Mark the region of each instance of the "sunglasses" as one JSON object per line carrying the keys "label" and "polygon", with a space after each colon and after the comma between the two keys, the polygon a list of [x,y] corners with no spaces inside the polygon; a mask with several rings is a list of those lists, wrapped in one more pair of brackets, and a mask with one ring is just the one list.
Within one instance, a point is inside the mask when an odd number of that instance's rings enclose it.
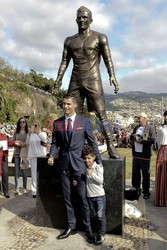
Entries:
{"label": "sunglasses", "polygon": [[24,124],[26,122],[24,121],[20,121],[20,124]]}

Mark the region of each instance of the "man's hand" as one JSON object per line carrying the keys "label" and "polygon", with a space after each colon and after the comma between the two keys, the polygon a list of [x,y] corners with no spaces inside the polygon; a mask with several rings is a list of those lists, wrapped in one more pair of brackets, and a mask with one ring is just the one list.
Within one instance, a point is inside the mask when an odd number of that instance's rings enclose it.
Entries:
{"label": "man's hand", "polygon": [[48,165],[53,166],[54,162],[54,160],[53,156],[50,156],[48,159]]}
{"label": "man's hand", "polygon": [[119,90],[119,86],[117,81],[115,77],[113,76],[112,75],[109,79],[110,83],[110,86],[114,85],[114,93],[117,94]]}
{"label": "man's hand", "polygon": [[74,180],[73,179],[72,184],[74,187],[78,185],[76,184],[78,184],[76,180]]}

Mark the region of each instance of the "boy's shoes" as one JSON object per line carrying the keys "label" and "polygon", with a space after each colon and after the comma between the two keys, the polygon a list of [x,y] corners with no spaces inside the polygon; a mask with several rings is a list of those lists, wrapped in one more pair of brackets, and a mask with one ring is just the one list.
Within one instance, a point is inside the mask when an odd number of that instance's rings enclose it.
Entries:
{"label": "boy's shoes", "polygon": [[14,195],[18,196],[23,194],[18,190],[16,190]]}
{"label": "boy's shoes", "polygon": [[102,244],[105,239],[105,236],[101,235],[97,235],[96,239],[94,243],[94,245],[98,245]]}
{"label": "boy's shoes", "polygon": [[28,193],[26,189],[24,189],[23,193],[24,195],[28,195]]}
{"label": "boy's shoes", "polygon": [[87,242],[91,244],[95,243],[95,235],[90,231],[86,231]]}

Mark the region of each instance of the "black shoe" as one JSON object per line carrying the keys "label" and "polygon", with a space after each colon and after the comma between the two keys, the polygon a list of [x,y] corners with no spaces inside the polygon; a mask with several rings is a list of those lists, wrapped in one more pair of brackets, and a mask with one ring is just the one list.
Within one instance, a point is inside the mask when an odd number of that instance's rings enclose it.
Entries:
{"label": "black shoe", "polygon": [[145,199],[150,199],[150,194],[144,194],[143,197]]}
{"label": "black shoe", "polygon": [[33,195],[33,198],[36,198],[36,195]]}
{"label": "black shoe", "polygon": [[95,241],[95,235],[90,231],[86,231],[87,242],[90,242],[88,243],[93,244]]}
{"label": "black shoe", "polygon": [[94,245],[98,245],[102,244],[105,239],[105,236],[101,235],[97,235],[97,237],[95,241]]}
{"label": "black shoe", "polygon": [[57,239],[63,239],[67,238],[71,235],[73,235],[77,233],[76,229],[75,229],[68,228],[64,230],[64,232],[57,236]]}
{"label": "black shoe", "polygon": [[10,198],[10,195],[7,193],[5,193],[4,196],[6,198]]}

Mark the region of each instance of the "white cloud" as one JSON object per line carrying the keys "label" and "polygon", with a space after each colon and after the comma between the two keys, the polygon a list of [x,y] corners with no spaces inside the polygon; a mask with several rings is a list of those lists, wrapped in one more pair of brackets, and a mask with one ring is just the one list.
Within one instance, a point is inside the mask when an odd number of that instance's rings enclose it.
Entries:
{"label": "white cloud", "polygon": [[161,93],[166,92],[167,88],[166,87],[167,65],[167,64],[165,65],[158,65],[155,67],[153,67],[145,69],[138,70],[131,73],[121,79],[120,80],[120,91],[122,92],[127,91],[127,88],[130,91],[136,90],[141,91],[152,93]]}
{"label": "white cloud", "polygon": [[[62,54],[64,40],[66,37],[77,33],[76,14],[77,9],[82,5],[86,6],[92,11],[93,17],[93,21],[91,28],[100,32],[106,33],[109,39],[114,64],[117,78],[119,79],[121,92],[131,90],[141,90],[151,92],[166,92],[165,87],[165,83],[167,76],[167,72],[165,62],[167,54],[167,36],[166,27],[167,19],[166,14],[167,8],[167,4],[166,0],[145,0],[141,1],[127,0],[114,0],[110,1],[98,0],[64,0],[60,1],[50,0],[26,0],[22,1],[14,0],[1,0],[0,17],[0,55],[12,62],[20,68],[25,69],[33,69],[44,74],[55,77],[59,66]],[[64,78],[64,87],[67,87],[71,72],[71,65]],[[104,85],[106,90],[105,82],[108,76],[102,63],[102,78],[104,78]]]}

